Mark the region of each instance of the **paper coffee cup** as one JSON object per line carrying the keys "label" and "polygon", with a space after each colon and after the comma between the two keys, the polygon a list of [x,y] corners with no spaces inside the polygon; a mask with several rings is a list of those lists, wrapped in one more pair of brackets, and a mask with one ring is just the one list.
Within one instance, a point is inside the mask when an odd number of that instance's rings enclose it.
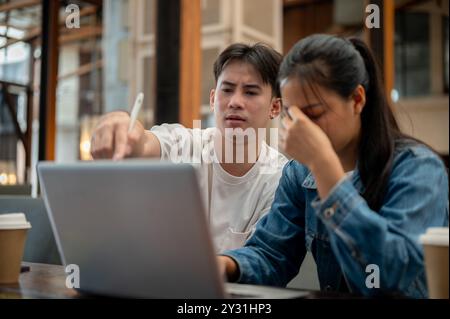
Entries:
{"label": "paper coffee cup", "polygon": [[24,213],[11,213],[9,214],[0,214],[0,284],[9,284],[18,282],[21,263],[23,256],[27,232],[27,230],[32,227],[26,219]]}
{"label": "paper coffee cup", "polygon": [[429,297],[435,299],[449,299],[449,227],[435,227],[427,229],[426,233],[420,236],[420,241],[423,245],[424,249],[424,256]]}

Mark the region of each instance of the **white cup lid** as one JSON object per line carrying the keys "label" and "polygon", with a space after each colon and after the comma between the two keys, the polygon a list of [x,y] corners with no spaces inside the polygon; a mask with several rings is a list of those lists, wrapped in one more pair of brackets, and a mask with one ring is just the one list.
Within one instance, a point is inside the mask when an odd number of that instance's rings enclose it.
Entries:
{"label": "white cup lid", "polygon": [[11,229],[27,229],[31,228],[31,224],[26,220],[25,214],[21,213],[10,213],[6,214],[0,214],[0,230]]}
{"label": "white cup lid", "polygon": [[422,244],[427,245],[449,246],[449,228],[447,227],[430,227],[432,228],[428,228],[426,233],[422,235],[421,235],[419,239]]}

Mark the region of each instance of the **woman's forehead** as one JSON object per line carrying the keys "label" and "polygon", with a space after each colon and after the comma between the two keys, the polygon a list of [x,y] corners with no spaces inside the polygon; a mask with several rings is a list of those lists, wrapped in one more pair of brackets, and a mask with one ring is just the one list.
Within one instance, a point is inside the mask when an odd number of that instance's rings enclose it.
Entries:
{"label": "woman's forehead", "polygon": [[296,78],[287,78],[280,81],[280,85],[282,96],[283,98],[308,99],[317,99],[321,95],[323,91],[321,87],[315,84],[307,83]]}

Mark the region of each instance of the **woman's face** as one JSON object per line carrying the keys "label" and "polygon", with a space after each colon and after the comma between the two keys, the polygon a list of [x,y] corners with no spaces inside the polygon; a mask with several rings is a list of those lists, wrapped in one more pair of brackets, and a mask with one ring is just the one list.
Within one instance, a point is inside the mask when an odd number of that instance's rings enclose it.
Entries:
{"label": "woman's face", "polygon": [[300,107],[301,111],[307,115],[309,119],[319,126],[326,134],[330,140],[334,149],[338,155],[344,155],[348,151],[354,151],[357,144],[361,126],[360,114],[362,110],[361,101],[352,97],[345,99],[333,91],[327,89],[319,86],[315,85],[313,90],[310,85],[302,85],[297,78],[287,78],[281,82],[281,89],[283,109],[285,110],[292,106]]}

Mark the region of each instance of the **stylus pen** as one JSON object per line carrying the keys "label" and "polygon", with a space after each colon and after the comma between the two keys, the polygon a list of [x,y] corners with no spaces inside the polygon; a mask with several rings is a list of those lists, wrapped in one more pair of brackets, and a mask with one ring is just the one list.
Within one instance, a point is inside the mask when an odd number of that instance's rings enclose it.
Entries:
{"label": "stylus pen", "polygon": [[131,111],[131,115],[130,116],[131,118],[128,130],[128,132],[131,132],[133,129],[143,101],[144,95],[142,92],[137,95],[135,102]]}

